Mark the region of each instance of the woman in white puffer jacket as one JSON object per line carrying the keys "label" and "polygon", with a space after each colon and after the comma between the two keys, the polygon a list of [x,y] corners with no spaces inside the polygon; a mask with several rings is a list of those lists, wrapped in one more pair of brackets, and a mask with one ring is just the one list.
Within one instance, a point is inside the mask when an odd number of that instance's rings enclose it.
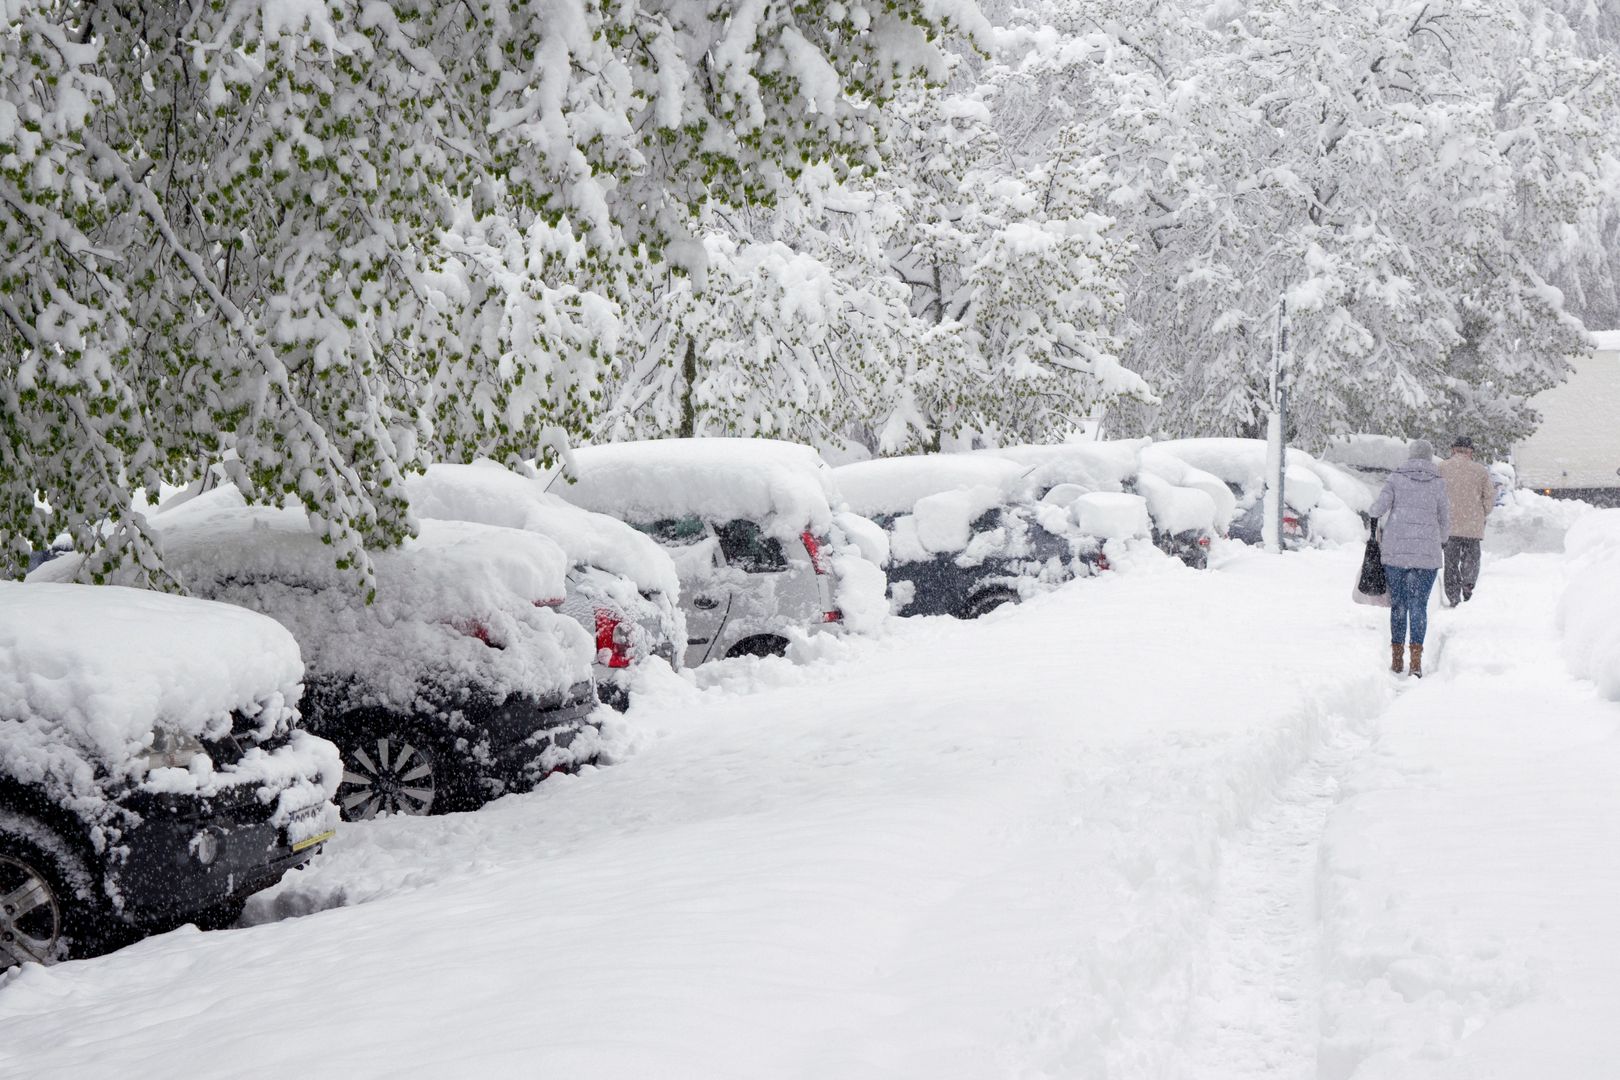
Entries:
{"label": "woman in white puffer jacket", "polygon": [[1429,440],[1417,439],[1409,445],[1409,460],[1393,472],[1369,511],[1374,518],[1383,517],[1381,548],[1391,602],[1391,672],[1403,671],[1403,654],[1410,639],[1410,673],[1420,678],[1423,647],[1426,634],[1428,599],[1443,559],[1443,545],[1449,531],[1449,500],[1445,481],[1433,459],[1433,450]]}

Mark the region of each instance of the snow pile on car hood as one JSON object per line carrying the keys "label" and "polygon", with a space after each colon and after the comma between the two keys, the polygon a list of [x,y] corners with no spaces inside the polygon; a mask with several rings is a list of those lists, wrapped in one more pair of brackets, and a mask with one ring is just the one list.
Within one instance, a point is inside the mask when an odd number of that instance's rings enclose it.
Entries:
{"label": "snow pile on car hood", "polygon": [[1620,621],[1615,618],[1620,609],[1620,509],[1603,509],[1585,514],[1569,528],[1565,541],[1566,585],[1558,611],[1558,625],[1563,635],[1566,658],[1572,673],[1595,682],[1603,695],[1620,702]]}
{"label": "snow pile on car hood", "polygon": [[628,442],[578,448],[572,452],[574,483],[557,473],[548,484],[548,491],[582,507],[636,524],[694,515],[716,524],[739,519],[757,522],[766,533],[780,540],[794,539],[807,529],[820,533],[828,528],[837,498],[830,469],[813,448],[774,439],[702,438]]}
{"label": "snow pile on car hood", "polygon": [[868,517],[912,512],[921,500],[947,492],[970,489],[988,489],[999,494],[999,501],[1011,501],[1026,486],[1024,478],[1031,468],[1008,460],[974,454],[930,454],[877,459],[841,466],[831,472],[838,492],[851,511]]}
{"label": "snow pile on car hood", "polygon": [[0,582],[0,716],[12,721],[46,720],[99,761],[114,766],[141,752],[155,726],[198,737],[239,709],[255,711],[278,694],[283,707],[297,702],[303,671],[299,650],[291,635],[273,620],[240,608],[128,588]]}
{"label": "snow pile on car hood", "polygon": [[617,518],[587,510],[545,490],[545,482],[520,475],[492,461],[482,460],[469,465],[435,464],[422,475],[409,475],[405,482],[413,511],[421,517],[475,522],[536,532],[556,542],[572,563],[589,565],[629,578],[639,589],[677,596],[680,584],[669,556],[651,539]]}
{"label": "snow pile on car hood", "polygon": [[[338,754],[328,741],[290,730],[296,719],[304,668],[295,638],[276,621],[239,607],[115,586],[0,582],[0,772],[43,789],[90,821],[108,816],[107,798],[129,784],[168,792],[215,793],[226,786],[256,785],[264,802],[279,799],[276,823],[298,810],[327,802],[341,775]],[[155,729],[204,740],[220,739],[234,730],[247,746],[242,761],[216,772],[206,757],[188,767],[147,769],[141,753],[152,745]],[[239,715],[252,730],[244,733]]]}
{"label": "snow pile on car hood", "polygon": [[1177,487],[1194,489],[1207,495],[1213,504],[1215,530],[1222,533],[1231,522],[1238,501],[1227,483],[1213,474],[1197,468],[1156,446],[1147,446],[1141,453],[1142,476],[1155,476]]}
{"label": "snow pile on car hood", "polygon": [[[429,704],[443,705],[473,690],[499,700],[515,692],[548,699],[589,678],[592,643],[577,623],[539,604],[563,600],[567,559],[554,541],[530,532],[456,521],[423,520],[419,535],[395,550],[372,553],[378,591],[369,605],[315,533],[302,509],[247,506],[236,488],[224,486],[154,516],[149,522],[161,545],[165,566],[189,592],[267,613],[293,633],[301,648],[309,676],[340,695],[337,708],[379,704],[420,712]],[[71,580],[83,558],[69,555],[40,567],[30,579]]]}

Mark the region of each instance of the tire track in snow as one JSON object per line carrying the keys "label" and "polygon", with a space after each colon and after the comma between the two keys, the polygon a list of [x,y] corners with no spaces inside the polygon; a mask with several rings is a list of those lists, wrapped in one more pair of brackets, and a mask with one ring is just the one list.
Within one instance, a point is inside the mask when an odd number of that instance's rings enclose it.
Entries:
{"label": "tire track in snow", "polygon": [[1370,744],[1369,738],[1342,720],[1330,738],[1277,791],[1273,800],[1241,831],[1224,842],[1210,922],[1208,977],[1202,997],[1195,1002],[1184,1044],[1186,1054],[1180,1075],[1191,1080],[1293,1080],[1315,1077],[1320,1014],[1320,923],[1315,898],[1320,847],[1327,818],[1336,800],[1341,775]]}

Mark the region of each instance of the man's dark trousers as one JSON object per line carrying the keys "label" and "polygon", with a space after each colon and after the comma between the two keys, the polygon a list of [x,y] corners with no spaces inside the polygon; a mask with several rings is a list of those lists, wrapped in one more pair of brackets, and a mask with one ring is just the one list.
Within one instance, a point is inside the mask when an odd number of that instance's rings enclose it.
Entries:
{"label": "man's dark trousers", "polygon": [[1447,601],[1452,607],[1471,597],[1479,574],[1481,556],[1481,540],[1477,538],[1459,537],[1449,537],[1444,544],[1444,592]]}

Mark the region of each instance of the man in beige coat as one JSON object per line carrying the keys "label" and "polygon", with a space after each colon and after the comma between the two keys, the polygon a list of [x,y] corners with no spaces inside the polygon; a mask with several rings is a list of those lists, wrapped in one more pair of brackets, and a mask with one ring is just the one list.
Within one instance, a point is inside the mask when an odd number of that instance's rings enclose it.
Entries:
{"label": "man in beige coat", "polygon": [[1438,466],[1446,484],[1450,507],[1449,535],[1444,546],[1444,591],[1447,602],[1453,607],[1471,598],[1480,570],[1480,550],[1487,516],[1494,504],[1494,489],[1486,466],[1473,460],[1473,442],[1469,436],[1461,435],[1454,440],[1451,455]]}

